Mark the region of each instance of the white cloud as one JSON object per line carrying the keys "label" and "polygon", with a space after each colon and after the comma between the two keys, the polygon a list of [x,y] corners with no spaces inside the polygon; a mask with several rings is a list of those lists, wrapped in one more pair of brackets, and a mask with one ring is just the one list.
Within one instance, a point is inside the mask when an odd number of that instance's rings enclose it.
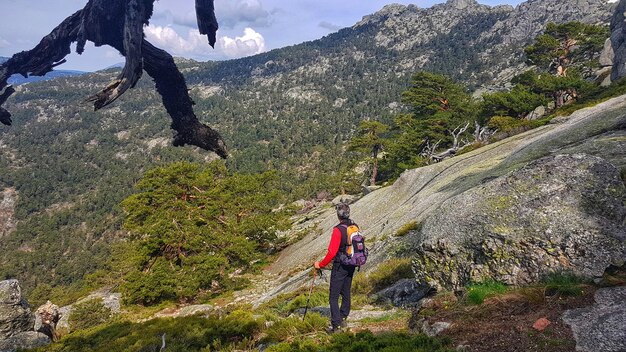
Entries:
{"label": "white cloud", "polygon": [[0,48],[6,48],[10,47],[11,43],[4,39],[5,38],[0,37]]}
{"label": "white cloud", "polygon": [[261,53],[265,51],[265,40],[262,35],[251,28],[245,28],[243,36],[232,38],[225,36],[218,39],[218,48],[222,50],[226,55],[232,58],[247,56]]}
{"label": "white cloud", "polygon": [[185,37],[178,34],[173,28],[150,25],[144,29],[147,40],[157,46],[162,48],[176,56],[196,58],[200,57],[205,58],[209,56],[235,58],[257,54],[265,51],[265,40],[263,36],[251,28],[245,28],[243,35],[232,38],[225,36],[218,37],[215,51],[209,46],[207,37],[200,34],[197,29],[190,29]]}
{"label": "white cloud", "polygon": [[264,9],[260,0],[217,0],[215,3],[215,9],[220,27],[233,29],[237,24],[242,23],[257,27],[265,27],[270,25],[271,19],[270,13]]}
{"label": "white cloud", "polygon": [[197,29],[193,29],[189,30],[186,37],[179,35],[173,28],[150,25],[143,30],[148,40],[155,45],[164,49],[176,56],[205,55],[209,53],[210,47],[206,36],[201,35]]}

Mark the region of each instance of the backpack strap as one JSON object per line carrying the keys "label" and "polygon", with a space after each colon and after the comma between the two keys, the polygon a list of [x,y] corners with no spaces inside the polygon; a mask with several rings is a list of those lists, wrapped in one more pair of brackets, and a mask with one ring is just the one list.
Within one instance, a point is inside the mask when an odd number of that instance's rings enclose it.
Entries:
{"label": "backpack strap", "polygon": [[346,247],[348,246],[347,229],[349,225],[345,224],[339,224],[335,226],[340,232],[341,234],[341,240],[337,255],[336,255],[334,260],[339,263],[340,259],[339,253],[346,253]]}

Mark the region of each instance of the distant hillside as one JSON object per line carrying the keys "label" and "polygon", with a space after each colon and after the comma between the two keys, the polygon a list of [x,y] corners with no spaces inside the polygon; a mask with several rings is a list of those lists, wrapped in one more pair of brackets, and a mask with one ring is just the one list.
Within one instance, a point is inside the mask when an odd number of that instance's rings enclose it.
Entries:
{"label": "distant hillside", "polygon": [[[14,75],[9,78],[8,83],[13,85],[17,85],[21,84],[34,82],[45,81],[60,77],[68,77],[81,75],[87,73],[83,71],[69,70],[56,70],[46,74],[45,76],[32,76],[25,78],[20,75]],[[4,57],[0,57],[0,64],[5,62],[10,58]]]}
{"label": "distant hillside", "polygon": [[[288,183],[301,186],[292,196],[311,196],[327,187],[329,181],[345,164],[343,146],[361,120],[367,118],[387,120],[404,109],[399,99],[414,72],[422,69],[445,73],[475,88],[490,85],[501,85],[524,68],[522,48],[550,22],[582,21],[590,23],[607,23],[612,12],[605,0],[531,0],[515,8],[508,6],[489,7],[470,0],[452,0],[423,10],[415,6],[389,5],[351,27],[320,39],[237,60],[201,63],[190,60],[178,60],[177,64],[187,78],[198,116],[223,134],[232,154],[228,162],[232,169],[254,172],[274,167],[289,173]],[[96,112],[83,99],[106,85],[117,73],[113,69],[94,73],[19,86],[6,106],[14,115],[14,126],[0,128],[0,189],[11,189],[17,200],[14,216],[18,222],[16,230],[0,239],[0,277],[18,277],[29,290],[43,281],[52,285],[67,285],[102,267],[109,251],[109,243],[121,235],[119,202],[132,192],[132,186],[145,170],[174,160],[207,161],[215,157],[194,149],[170,147],[170,121],[148,76],[110,108]]]}

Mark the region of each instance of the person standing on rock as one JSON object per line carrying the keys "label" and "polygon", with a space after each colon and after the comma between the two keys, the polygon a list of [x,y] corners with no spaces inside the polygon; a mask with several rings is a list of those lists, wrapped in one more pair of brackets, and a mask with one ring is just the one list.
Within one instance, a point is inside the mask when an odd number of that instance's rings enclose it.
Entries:
{"label": "person standing on rock", "polygon": [[[345,253],[348,245],[348,228],[352,225],[356,225],[350,218],[350,209],[348,204],[340,203],[336,206],[337,216],[340,223],[334,227],[326,256],[320,261],[314,263],[314,268],[319,269],[325,267],[332,261],[333,263],[331,274],[329,299],[331,315],[331,325],[328,330],[329,333],[333,333],[346,326],[346,320],[350,312],[351,300],[351,285],[356,266],[346,265],[341,263],[339,253]],[[342,297],[341,307],[339,307],[339,296]]]}

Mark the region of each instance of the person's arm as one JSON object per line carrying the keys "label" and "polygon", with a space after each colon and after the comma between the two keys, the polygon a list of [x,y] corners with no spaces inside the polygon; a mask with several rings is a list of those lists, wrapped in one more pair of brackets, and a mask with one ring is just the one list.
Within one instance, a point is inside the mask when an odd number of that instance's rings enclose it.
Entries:
{"label": "person's arm", "polygon": [[332,261],[336,255],[339,249],[341,241],[341,231],[336,227],[335,227],[332,234],[330,243],[329,244],[327,253],[323,260],[318,263],[320,267],[324,267],[328,265]]}

